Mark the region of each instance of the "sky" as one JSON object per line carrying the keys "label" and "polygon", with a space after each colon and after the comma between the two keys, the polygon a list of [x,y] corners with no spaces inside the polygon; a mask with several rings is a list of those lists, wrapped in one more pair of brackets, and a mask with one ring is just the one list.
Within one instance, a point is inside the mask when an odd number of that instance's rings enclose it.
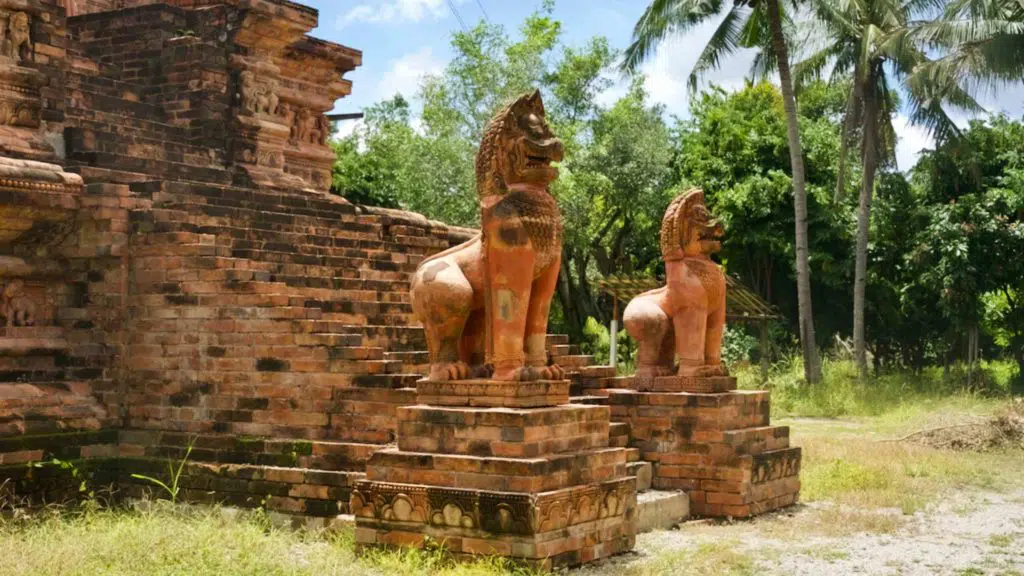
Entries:
{"label": "sky", "polygon": [[[484,18],[514,32],[526,16],[540,6],[540,0],[299,0],[320,10],[319,25],[311,35],[362,50],[363,66],[345,76],[353,82],[352,95],[338,102],[334,112],[354,112],[399,92],[412,101],[424,74],[440,72],[451,58],[450,34],[463,26],[471,27]],[[684,35],[669,39],[660,46],[654,58],[643,67],[646,88],[654,101],[666,105],[666,114],[686,117],[688,109],[687,77],[700,51],[718,23],[710,22]],[[633,26],[648,3],[644,0],[557,0],[554,17],[563,23],[563,41],[569,45],[580,45],[595,35],[605,35],[613,47],[624,49],[629,43]],[[902,114],[893,120],[898,137],[897,159],[900,170],[908,170],[916,161],[921,149],[931,146],[933,141],[924,130],[911,125]],[[989,112],[1003,112],[1019,119],[1024,113],[1024,83],[977,95]],[[723,61],[721,68],[709,74],[706,81],[730,89],[741,87],[749,71],[752,55],[740,52]],[[606,93],[602,103],[609,104],[627,91],[624,81]],[[339,128],[349,132],[356,124],[347,121]],[[961,115],[957,121],[966,124],[967,118]]]}

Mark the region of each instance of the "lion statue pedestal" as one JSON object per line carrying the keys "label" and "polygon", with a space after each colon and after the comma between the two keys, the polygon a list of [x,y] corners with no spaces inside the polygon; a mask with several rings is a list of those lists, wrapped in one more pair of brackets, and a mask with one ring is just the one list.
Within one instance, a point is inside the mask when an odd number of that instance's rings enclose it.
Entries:
{"label": "lion statue pedestal", "polygon": [[349,507],[356,518],[358,546],[421,546],[438,541],[455,556],[500,555],[546,570],[585,563],[632,549],[635,540],[636,479],[627,473],[628,449],[609,447],[609,408],[569,404],[569,383],[560,367],[549,365],[545,346],[548,313],[560,265],[562,222],[558,208],[547,187],[558,175],[551,163],[562,159],[562,145],[547,126],[539,92],[524,95],[496,115],[486,128],[477,161],[477,186],[481,199],[481,236],[423,261],[412,279],[412,306],[426,332],[431,364],[429,376],[417,384],[417,405],[398,409],[398,447],[376,452],[367,465],[367,479],[353,489]]}
{"label": "lion statue pedestal", "polygon": [[628,390],[615,390],[608,395],[614,421],[630,423],[632,446],[640,449],[642,458],[653,463],[653,488],[688,491],[691,515],[718,517],[748,517],[793,504],[799,498],[801,450],[789,445],[789,427],[769,426],[770,394],[766,391],[740,391],[721,360],[721,343],[726,317],[726,282],[722,270],[709,256],[719,250],[723,229],[708,213],[701,190],[691,190],[672,201],[662,222],[661,246],[666,265],[666,286],[640,295],[629,303],[624,312],[624,326],[637,343],[637,367],[635,376],[619,379]]}

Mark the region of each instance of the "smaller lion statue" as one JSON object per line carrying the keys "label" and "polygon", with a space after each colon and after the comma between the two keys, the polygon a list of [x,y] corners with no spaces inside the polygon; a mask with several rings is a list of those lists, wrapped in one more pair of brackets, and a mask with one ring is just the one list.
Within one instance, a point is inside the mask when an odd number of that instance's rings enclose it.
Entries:
{"label": "smaller lion statue", "polygon": [[721,361],[721,345],[726,316],[726,280],[720,267],[709,256],[720,250],[720,239],[724,232],[721,224],[712,218],[705,205],[703,191],[694,188],[673,200],[664,215],[661,232],[661,247],[666,267],[666,286],[643,294],[633,299],[624,310],[624,327],[637,343],[637,377],[647,377],[676,375],[686,377],[728,376],[727,370]]}
{"label": "smaller lion statue", "polygon": [[24,281],[17,279],[8,283],[0,293],[0,314],[4,317],[6,326],[31,326],[35,324],[36,318],[36,304],[24,293]]}

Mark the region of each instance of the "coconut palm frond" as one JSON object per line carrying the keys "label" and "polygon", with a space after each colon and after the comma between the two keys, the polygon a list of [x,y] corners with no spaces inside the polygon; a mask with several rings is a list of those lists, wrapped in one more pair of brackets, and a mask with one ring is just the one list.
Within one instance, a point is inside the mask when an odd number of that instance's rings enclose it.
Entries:
{"label": "coconut palm frond", "polygon": [[632,42],[626,50],[620,67],[624,72],[635,73],[643,62],[648,60],[654,53],[659,43],[670,35],[685,32],[701,24],[709,18],[718,14],[723,10],[724,0],[653,0],[634,27]]}
{"label": "coconut palm frond", "polygon": [[697,60],[688,78],[688,87],[691,93],[696,92],[701,76],[710,71],[718,68],[723,58],[735,53],[737,49],[741,47],[741,38],[751,13],[750,9],[740,4],[736,4],[726,15],[705,46]]}

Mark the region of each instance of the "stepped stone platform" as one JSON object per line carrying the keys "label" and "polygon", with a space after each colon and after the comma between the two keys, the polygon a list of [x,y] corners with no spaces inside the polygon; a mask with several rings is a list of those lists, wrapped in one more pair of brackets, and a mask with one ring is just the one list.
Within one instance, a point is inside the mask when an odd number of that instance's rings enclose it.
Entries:
{"label": "stepped stone platform", "polygon": [[[430,541],[439,541],[454,555],[501,555],[543,569],[577,565],[632,549],[635,538],[636,479],[627,473],[628,449],[609,447],[610,413],[608,407],[550,403],[526,408],[424,405],[442,383],[421,381],[417,387],[428,394],[418,397],[419,404],[399,409],[398,448],[377,451],[369,460],[366,480],[356,483],[349,505],[356,518],[356,541],[361,546],[423,546]],[[537,400],[549,397],[547,387],[568,388],[568,382],[544,382],[535,393]],[[493,382],[491,387],[502,388],[504,383]]]}
{"label": "stepped stone platform", "polygon": [[[684,490],[690,495],[690,513],[700,516],[746,518],[796,503],[800,487],[799,477],[801,448],[789,446],[789,427],[770,425],[770,392],[735,390],[735,383],[724,386],[734,390],[723,392],[670,392],[615,389],[606,397],[615,421],[628,423],[630,427],[630,446],[638,448],[643,459],[653,463],[653,487],[660,490]],[[690,388],[704,390],[722,387],[720,377],[708,382],[694,382],[690,379],[659,385],[665,388]],[[629,385],[641,379],[623,378],[619,385]],[[649,389],[649,384],[638,384]]]}

